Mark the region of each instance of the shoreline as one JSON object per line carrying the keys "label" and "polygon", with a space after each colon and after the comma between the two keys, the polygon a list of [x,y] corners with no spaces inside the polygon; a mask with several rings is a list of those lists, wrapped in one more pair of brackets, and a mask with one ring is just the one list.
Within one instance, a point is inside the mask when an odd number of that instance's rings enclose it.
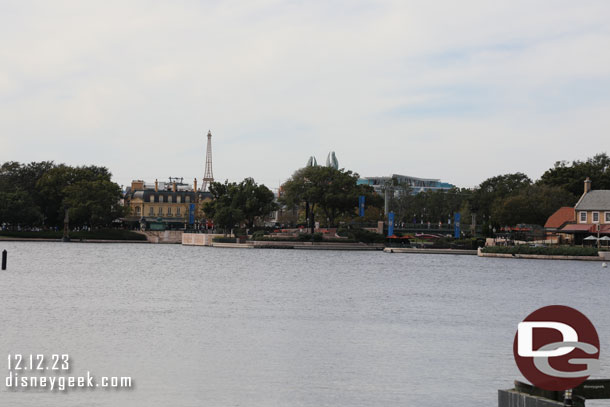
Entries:
{"label": "shoreline", "polygon": [[492,253],[482,253],[478,255],[478,257],[487,258],[498,258],[521,259],[550,260],[566,260],[589,261],[604,261],[605,259],[600,256],[573,256],[551,255],[543,255],[521,254]]}
{"label": "shoreline", "polygon": [[[190,244],[181,243],[185,246],[195,246],[234,249],[281,249],[304,250],[327,250],[350,251],[379,251],[390,254],[421,254],[464,255],[486,258],[515,259],[554,260],[599,261],[610,261],[610,252],[602,252],[597,256],[577,256],[522,254],[494,253],[483,253],[480,248],[476,250],[458,249],[433,249],[390,247],[386,247],[382,244],[323,242],[263,241],[248,241],[244,243],[232,243]],[[60,239],[38,238],[26,238],[4,237],[0,236],[0,242],[34,242],[76,243],[126,244],[182,244],[178,242],[152,242],[148,240],[113,240],[91,239],[75,239],[68,242],[64,242]]]}
{"label": "shoreline", "polygon": [[477,255],[477,250],[459,249],[445,249],[433,248],[429,249],[407,248],[399,248],[387,247],[382,250],[386,253],[403,253],[426,254],[439,254],[462,255]]}
{"label": "shoreline", "polygon": [[68,243],[131,243],[129,244],[137,243],[150,244],[151,242],[144,240],[113,240],[91,239],[73,239],[67,242],[65,242],[61,239],[39,238],[28,238],[0,237],[0,242],[46,242]]}
{"label": "shoreline", "polygon": [[485,253],[479,248],[477,253],[478,257],[497,258],[525,259],[546,260],[567,260],[590,261],[606,261],[610,260],[610,252],[599,252],[597,256],[581,256],[559,255],[548,255],[526,254],[493,253]]}

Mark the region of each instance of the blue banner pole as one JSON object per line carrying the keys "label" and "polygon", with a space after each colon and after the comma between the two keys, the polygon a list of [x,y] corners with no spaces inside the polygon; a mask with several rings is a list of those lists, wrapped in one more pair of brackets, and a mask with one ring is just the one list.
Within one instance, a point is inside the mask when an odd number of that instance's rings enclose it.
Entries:
{"label": "blue banner pole", "polygon": [[194,224],[195,218],[195,204],[191,203],[189,206],[189,224],[192,225]]}
{"label": "blue banner pole", "polygon": [[365,215],[365,196],[359,196],[359,215],[360,217],[364,217]]}
{"label": "blue banner pole", "polygon": [[393,235],[394,233],[394,214],[393,212],[389,212],[388,215],[388,237]]}

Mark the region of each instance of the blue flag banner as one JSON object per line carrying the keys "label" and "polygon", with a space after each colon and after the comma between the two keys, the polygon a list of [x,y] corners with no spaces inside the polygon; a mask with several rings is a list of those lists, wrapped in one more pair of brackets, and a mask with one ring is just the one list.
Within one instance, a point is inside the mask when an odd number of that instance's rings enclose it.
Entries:
{"label": "blue flag banner", "polygon": [[455,213],[454,216],[454,237],[457,238],[455,239],[460,238],[461,234],[460,224],[461,218],[461,214],[459,213]]}
{"label": "blue flag banner", "polygon": [[389,212],[388,215],[388,236],[392,236],[394,233],[394,214],[393,212]]}
{"label": "blue flag banner", "polygon": [[189,224],[194,224],[195,218],[195,204],[191,203],[189,206]]}
{"label": "blue flag banner", "polygon": [[359,196],[359,215],[360,217],[364,217],[365,215],[365,196]]}

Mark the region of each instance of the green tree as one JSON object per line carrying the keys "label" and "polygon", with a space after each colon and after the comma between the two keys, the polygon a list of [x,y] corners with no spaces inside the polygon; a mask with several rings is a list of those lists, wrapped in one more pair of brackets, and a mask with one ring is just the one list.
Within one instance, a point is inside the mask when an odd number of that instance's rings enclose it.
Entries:
{"label": "green tree", "polygon": [[253,227],[257,220],[262,220],[277,208],[274,199],[273,193],[264,185],[257,185],[255,181],[250,178],[246,178],[239,184],[226,181],[224,183],[216,182],[211,183],[209,189],[213,197],[211,201],[204,203],[203,210],[207,217],[212,219],[217,226],[223,228],[225,235],[227,231],[235,226],[245,222],[248,227]]}
{"label": "green tree", "polygon": [[26,226],[31,226],[40,224],[42,220],[42,215],[39,209],[35,204],[31,196],[27,192],[20,190],[9,192],[0,191],[0,225],[5,223],[14,229],[17,225]]}
{"label": "green tree", "polygon": [[228,180],[223,183],[219,182],[212,182],[209,186],[209,191],[212,195],[212,200],[204,203],[203,206],[203,211],[206,217],[213,220],[215,226],[222,228],[226,236],[227,232],[227,229],[231,229],[235,224],[243,219],[243,214],[236,211],[232,206],[232,195],[236,187],[236,183],[228,183]]}
{"label": "green tree", "polygon": [[573,205],[575,198],[572,194],[560,187],[544,185],[545,184],[534,184],[521,189],[515,195],[496,200],[492,208],[492,219],[502,226],[513,226],[519,224],[530,224],[543,225],[549,217],[558,209],[563,206],[569,206]]}
{"label": "green tree", "polygon": [[532,181],[529,177],[522,173],[518,172],[517,173],[501,175],[490,178],[482,182],[473,192],[469,202],[471,211],[481,216],[485,219],[491,217],[492,207],[496,200],[503,199],[516,194],[522,189],[531,185]]}
{"label": "green tree", "polygon": [[[49,226],[62,226],[64,217],[64,208],[73,206],[74,210],[71,211],[77,222],[83,222],[84,217],[95,222],[91,226],[96,225],[100,226],[109,224],[108,219],[112,219],[119,211],[114,207],[118,204],[120,197],[120,187],[111,181],[111,175],[107,168],[94,166],[71,167],[64,164],[60,164],[46,171],[37,182],[36,187],[40,194],[43,203],[41,208]],[[106,193],[110,194],[115,201],[114,206],[109,204]],[[87,202],[85,206],[77,202],[76,196],[82,197]],[[103,200],[100,204],[96,204],[94,199],[88,199],[93,195]],[[95,188],[89,193],[86,188]]]}
{"label": "green tree", "polygon": [[28,164],[21,164],[18,162],[5,162],[0,168],[0,191],[12,191],[21,190],[27,193],[32,197],[35,198],[37,194],[37,189],[36,184],[43,175],[45,173],[55,166],[52,162],[47,161],[43,162],[32,162]]}
{"label": "green tree", "polygon": [[601,153],[589,158],[585,161],[573,161],[571,164],[566,161],[559,161],[555,163],[554,167],[546,171],[541,177],[540,182],[545,185],[561,187],[577,197],[584,193],[583,184],[584,180],[588,177],[590,178],[594,189],[610,189],[610,157],[605,153]]}
{"label": "green tree", "polygon": [[[12,224],[19,224],[22,226],[33,226],[40,225],[44,221],[41,208],[44,204],[44,200],[36,186],[37,182],[45,172],[54,167],[53,162],[33,162],[29,164],[21,164],[17,162],[7,162],[0,166],[0,194],[3,194],[3,202],[1,210],[4,214],[0,221]],[[12,209],[8,210],[8,205],[13,205]]]}
{"label": "green tree", "polygon": [[213,216],[214,224],[220,226],[223,230],[225,236],[227,235],[227,231],[240,223],[244,218],[244,214],[240,209],[229,206],[223,206],[218,208],[215,212]]}
{"label": "green tree", "polygon": [[309,209],[310,226],[312,230],[315,220],[313,215],[318,208],[327,220],[328,226],[335,226],[338,217],[353,217],[357,216],[358,196],[364,195],[368,206],[378,206],[382,204],[382,198],[374,194],[373,189],[369,186],[357,184],[359,175],[343,169],[338,170],[331,167],[312,166],[302,168],[296,171],[289,180],[282,185],[283,193],[280,199],[282,203],[290,207],[299,206],[303,204]]}
{"label": "green tree", "polygon": [[264,185],[259,185],[251,178],[246,178],[241,183],[236,186],[234,199],[236,202],[232,205],[242,210],[247,228],[253,228],[257,220],[262,220],[272,212],[278,209],[273,192]]}
{"label": "green tree", "polygon": [[120,187],[116,183],[103,179],[97,179],[95,180],[82,180],[70,185],[66,186],[63,191],[64,197],[63,202],[65,206],[69,208],[70,224],[74,226],[81,226],[88,225],[93,228],[111,225],[113,221],[123,215],[123,207],[119,205],[122,194]]}

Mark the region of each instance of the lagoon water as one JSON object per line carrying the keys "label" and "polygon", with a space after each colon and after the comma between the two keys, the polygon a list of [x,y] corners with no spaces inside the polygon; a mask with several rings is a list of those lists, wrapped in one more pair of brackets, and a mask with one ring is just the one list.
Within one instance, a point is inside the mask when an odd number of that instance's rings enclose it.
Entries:
{"label": "lagoon water", "polygon": [[600,377],[610,378],[610,299],[610,272],[597,262],[490,259],[465,256],[322,251],[219,249],[173,245],[0,242],[0,248],[9,250],[8,270],[0,273],[0,352],[4,361],[0,367],[6,374],[7,354],[70,354],[72,375],[132,376],[135,386],[130,390],[75,390],[56,392],[1,388],[0,405],[13,406],[350,406],[496,406],[498,389],[512,387],[513,380],[521,378],[512,357],[512,343],[518,322],[537,308],[555,303],[576,307],[594,322],[602,344]]}

